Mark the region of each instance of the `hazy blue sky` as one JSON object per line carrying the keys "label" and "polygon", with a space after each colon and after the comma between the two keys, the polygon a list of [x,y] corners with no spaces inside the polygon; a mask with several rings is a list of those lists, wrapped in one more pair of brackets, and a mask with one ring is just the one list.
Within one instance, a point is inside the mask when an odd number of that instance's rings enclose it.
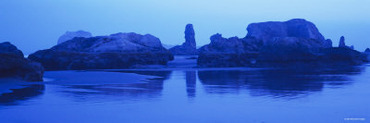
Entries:
{"label": "hazy blue sky", "polygon": [[314,22],[324,36],[333,40],[335,46],[338,44],[339,37],[344,34],[347,44],[353,44],[357,50],[363,51],[366,47],[370,47],[370,23],[370,0],[0,0],[0,41],[9,41],[16,45],[27,54],[42,49],[48,48],[56,44],[58,37],[67,31],[85,30],[90,32],[94,35],[106,35],[119,32],[135,32],[143,34],[149,33],[159,37],[164,44],[181,44],[184,40],[184,28],[187,23],[193,23],[196,33],[196,40],[199,45],[203,45],[209,43],[209,38],[212,34],[221,33],[225,37],[229,37],[233,36],[244,37],[247,33],[246,28],[249,23],[274,20],[279,21],[283,21],[295,18],[303,18],[308,20]]}

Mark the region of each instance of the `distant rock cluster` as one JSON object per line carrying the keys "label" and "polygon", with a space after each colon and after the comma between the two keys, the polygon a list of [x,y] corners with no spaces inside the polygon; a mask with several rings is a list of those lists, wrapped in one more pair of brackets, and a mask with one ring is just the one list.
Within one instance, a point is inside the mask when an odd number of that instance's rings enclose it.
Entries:
{"label": "distant rock cluster", "polygon": [[92,37],[92,34],[89,32],[87,32],[82,30],[78,30],[80,31],[70,32],[72,31],[67,31],[66,33],[59,37],[57,44],[59,44],[72,39],[78,37],[88,38]]}
{"label": "distant rock cluster", "polygon": [[88,69],[110,69],[131,68],[136,65],[149,65],[154,64],[165,65],[168,61],[173,60],[173,55],[166,49],[162,46],[161,42],[158,38],[153,36],[149,34],[145,35],[142,35],[134,33],[118,33],[107,36],[100,36],[88,38],[78,37],[74,38],[63,43],[57,45],[49,49],[37,51],[36,53],[31,54],[28,58],[34,61],[40,62],[47,70],[65,70]]}
{"label": "distant rock cluster", "polygon": [[185,41],[182,45],[178,45],[174,47],[169,49],[174,55],[194,55],[198,54],[196,46],[195,35],[194,29],[192,24],[187,24],[185,30]]}
{"label": "distant rock cluster", "polygon": [[33,62],[25,58],[22,52],[9,42],[2,42],[4,43],[0,43],[0,77],[13,77],[20,78],[27,81],[41,81],[43,80],[43,76],[44,68],[39,63],[35,62]]}
{"label": "distant rock cluster", "polygon": [[[287,66],[298,63],[322,65],[329,64],[360,64],[367,61],[362,53],[346,47],[346,48],[341,47],[335,48],[332,47],[332,41],[329,39],[325,39],[313,23],[302,19],[294,19],[284,22],[272,22],[252,23],[247,27],[248,33],[246,37],[242,38],[233,37],[227,39],[218,34],[211,36],[211,43],[202,47],[199,51],[198,65],[205,67],[226,67],[249,66]],[[344,45],[344,37],[341,41],[340,46]]]}

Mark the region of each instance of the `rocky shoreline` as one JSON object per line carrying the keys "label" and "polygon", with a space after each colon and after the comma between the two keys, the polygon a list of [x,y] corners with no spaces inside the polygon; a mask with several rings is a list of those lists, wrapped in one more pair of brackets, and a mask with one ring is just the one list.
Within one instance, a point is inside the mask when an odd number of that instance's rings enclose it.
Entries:
{"label": "rocky shoreline", "polygon": [[[345,39],[342,35],[338,47],[332,47],[332,40],[323,38],[324,37],[313,23],[303,19],[294,19],[283,22],[272,21],[268,22],[254,23],[247,26],[248,34],[242,38],[235,37],[225,38],[220,34],[215,34],[210,37],[210,43],[197,49],[196,46],[195,34],[192,23],[185,26],[185,42],[181,45],[176,46],[168,49],[164,48],[159,38],[149,34],[144,35],[133,33],[118,33],[107,36],[92,36],[91,33],[83,31],[71,32],[67,32],[59,38],[57,45],[45,50],[40,50],[24,58],[22,51],[18,50],[15,46],[7,42],[0,44],[0,69],[1,77],[19,77],[27,81],[42,81],[44,68],[47,70],[75,70],[98,69],[134,69],[138,66],[142,67],[146,65],[157,65],[166,66],[168,62],[173,60],[175,55],[199,55],[194,60],[196,59],[196,67],[280,67],[313,66],[317,67],[334,66],[342,66],[359,65],[370,61],[370,50],[368,49],[364,52],[355,51],[353,46],[346,46]],[[181,62],[176,62],[170,66],[176,65]],[[184,66],[194,66],[188,64]]]}
{"label": "rocky shoreline", "polygon": [[40,62],[44,66],[46,70],[70,70],[93,69],[121,69],[130,68],[136,65],[150,65],[154,64],[165,65],[168,61],[173,60],[173,55],[166,49],[162,45],[158,38],[148,34],[146,35],[142,35],[134,33],[119,33],[106,36],[100,36],[88,38],[78,37],[68,41],[64,42],[53,47],[49,49],[37,51],[36,53],[31,54],[28,58],[34,61]]}

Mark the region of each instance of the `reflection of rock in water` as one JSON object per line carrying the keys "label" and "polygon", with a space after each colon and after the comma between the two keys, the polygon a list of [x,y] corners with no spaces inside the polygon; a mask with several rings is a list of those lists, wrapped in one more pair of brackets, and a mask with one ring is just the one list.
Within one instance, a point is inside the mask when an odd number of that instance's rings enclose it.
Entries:
{"label": "reflection of rock in water", "polygon": [[307,95],[313,92],[321,91],[325,85],[329,85],[329,87],[343,87],[343,86],[351,83],[349,76],[361,73],[361,71],[364,69],[360,67],[348,67],[346,68],[329,68],[317,69],[313,68],[309,69],[308,68],[300,70],[301,69],[273,69],[265,70],[243,71],[199,71],[198,74],[201,83],[205,85],[206,92],[213,93],[237,93],[242,90],[249,90],[252,96],[262,96],[266,95],[276,97],[294,97]]}
{"label": "reflection of rock in water", "polygon": [[27,100],[40,95],[43,94],[44,89],[45,91],[45,86],[43,85],[29,85],[24,88],[18,89],[12,89],[13,92],[9,93],[5,93],[1,95],[0,96],[0,105],[16,105],[21,101]]}
{"label": "reflection of rock in water", "polygon": [[143,75],[157,76],[164,80],[168,79],[170,76],[172,72],[173,71],[146,71],[132,70],[134,71],[126,70],[122,70],[120,71],[110,71],[113,72],[118,72],[129,73],[133,73]]}
{"label": "reflection of rock in water", "polygon": [[196,85],[196,72],[194,71],[186,71],[186,86],[187,96],[190,98],[194,98],[196,94],[196,89],[195,91]]}
{"label": "reflection of rock in water", "polygon": [[161,95],[161,93],[163,89],[163,81],[169,78],[170,75],[172,71],[120,71],[118,72],[133,73],[144,75],[146,75],[157,76],[158,78],[147,80],[146,80],[142,83],[135,83],[119,84],[115,84],[93,85],[71,85],[65,86],[70,89],[67,91],[62,91],[69,94],[73,94],[74,97],[81,99],[98,98],[102,98],[103,95],[105,99],[107,96],[111,96],[114,98],[119,98],[119,100],[126,98],[132,99],[149,98],[155,98]]}

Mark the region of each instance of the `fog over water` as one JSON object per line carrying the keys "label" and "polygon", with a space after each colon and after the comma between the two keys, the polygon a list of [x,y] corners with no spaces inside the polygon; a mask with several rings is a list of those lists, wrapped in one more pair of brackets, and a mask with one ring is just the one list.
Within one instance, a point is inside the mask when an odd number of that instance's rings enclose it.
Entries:
{"label": "fog over water", "polygon": [[166,0],[67,0],[1,0],[0,5],[0,41],[10,41],[21,49],[25,54],[29,54],[37,50],[48,48],[56,44],[58,37],[67,31],[85,30],[89,31],[95,35],[106,35],[118,32],[135,32],[143,34],[149,33],[159,37],[164,44],[181,44],[184,40],[184,28],[187,23],[193,23],[196,34],[196,40],[199,45],[203,45],[209,43],[209,37],[216,33],[221,33],[225,37],[229,37],[233,36],[244,37],[247,33],[246,28],[249,23],[275,20],[278,21],[283,21],[295,18],[303,18],[308,20],[314,22],[324,36],[333,40],[333,44],[337,45],[340,36],[344,35],[348,45],[355,45],[355,49],[362,51],[369,46],[363,45],[370,41],[369,33],[370,31],[370,17],[369,10],[370,1],[366,0],[345,1],[331,0],[312,0],[308,1],[298,0],[281,0],[277,1],[269,0],[261,0],[257,1],[245,0],[204,0],[200,1],[194,0],[178,1]]}

